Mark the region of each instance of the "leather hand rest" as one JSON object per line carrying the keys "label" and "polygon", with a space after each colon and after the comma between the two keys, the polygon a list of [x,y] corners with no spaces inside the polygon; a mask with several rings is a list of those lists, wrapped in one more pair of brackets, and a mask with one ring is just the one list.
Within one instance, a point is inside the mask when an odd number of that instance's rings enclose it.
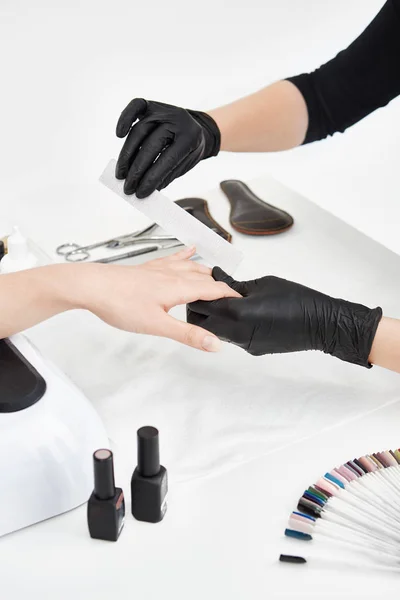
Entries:
{"label": "leather hand rest", "polygon": [[224,229],[214,220],[209,211],[208,204],[206,200],[199,198],[186,198],[177,201],[176,203],[189,213],[227,241],[231,243],[232,235]]}
{"label": "leather hand rest", "polygon": [[220,187],[227,197],[231,206],[230,220],[232,227],[243,234],[252,235],[269,235],[284,232],[292,226],[294,221],[291,215],[284,211],[262,200],[253,193],[246,184],[238,180],[229,180],[221,182]]}

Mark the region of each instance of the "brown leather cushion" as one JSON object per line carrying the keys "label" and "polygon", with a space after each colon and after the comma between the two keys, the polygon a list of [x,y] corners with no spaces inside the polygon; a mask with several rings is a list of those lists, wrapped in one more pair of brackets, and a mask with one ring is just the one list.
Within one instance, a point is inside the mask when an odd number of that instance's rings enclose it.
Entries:
{"label": "brown leather cushion", "polygon": [[250,235],[269,235],[284,232],[292,226],[294,221],[291,215],[284,211],[262,200],[253,193],[246,184],[238,180],[227,180],[220,183],[220,187],[227,197],[231,206],[230,221],[233,228],[242,233]]}

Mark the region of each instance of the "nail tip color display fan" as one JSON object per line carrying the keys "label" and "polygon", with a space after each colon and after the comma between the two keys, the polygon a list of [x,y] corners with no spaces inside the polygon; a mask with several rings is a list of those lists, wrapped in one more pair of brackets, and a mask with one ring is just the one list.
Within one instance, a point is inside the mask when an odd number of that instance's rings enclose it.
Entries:
{"label": "nail tip color display fan", "polygon": [[[298,502],[297,507],[291,514],[284,536],[305,542],[313,542],[312,546],[318,556],[318,547],[323,551],[331,546],[352,552],[357,556],[363,556],[374,563],[400,568],[400,450],[389,450],[375,453],[351,460],[327,472],[305,491]],[[306,563],[304,558],[288,555],[280,555],[281,562]]]}

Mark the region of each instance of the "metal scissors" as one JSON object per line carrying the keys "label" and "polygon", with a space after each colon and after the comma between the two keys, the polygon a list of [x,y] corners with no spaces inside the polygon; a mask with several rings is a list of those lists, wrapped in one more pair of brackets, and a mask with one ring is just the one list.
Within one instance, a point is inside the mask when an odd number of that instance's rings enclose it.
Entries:
{"label": "metal scissors", "polygon": [[[88,245],[84,246],[71,242],[62,244],[56,248],[56,252],[70,262],[77,262],[84,261],[90,258],[90,251],[101,247],[105,247],[110,249],[114,249],[131,245],[158,242],[159,250],[163,247],[161,242],[173,241],[177,241],[175,237],[165,235],[163,236],[154,236],[148,235],[152,232],[159,226],[154,223],[142,229],[124,235]],[[154,246],[152,251],[155,251]]]}

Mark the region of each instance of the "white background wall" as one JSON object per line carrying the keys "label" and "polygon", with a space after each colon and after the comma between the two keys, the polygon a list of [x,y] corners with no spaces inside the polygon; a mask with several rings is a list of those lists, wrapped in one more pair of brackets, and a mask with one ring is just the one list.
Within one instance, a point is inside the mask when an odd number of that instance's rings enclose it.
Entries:
{"label": "white background wall", "polygon": [[[316,67],[348,44],[367,24],[383,4],[383,0],[338,0],[327,2],[316,0],[250,0],[242,1],[205,0],[197,4],[180,0],[141,2],[137,0],[69,0],[65,2],[49,0],[0,0],[0,46],[2,82],[0,97],[0,212],[9,219],[28,222],[27,207],[30,200],[57,184],[58,188],[95,182],[109,158],[118,154],[120,143],[113,134],[120,111],[132,97],[141,96],[199,109],[210,108],[248,93],[274,80]],[[168,189],[169,196],[197,195],[228,177],[247,179],[268,172],[394,250],[400,253],[400,237],[397,232],[400,223],[398,159],[400,150],[400,101],[395,100],[390,106],[374,114],[346,133],[329,140],[293,151],[274,155],[224,155],[204,163]],[[53,216],[43,214],[50,227],[58,227]]]}

